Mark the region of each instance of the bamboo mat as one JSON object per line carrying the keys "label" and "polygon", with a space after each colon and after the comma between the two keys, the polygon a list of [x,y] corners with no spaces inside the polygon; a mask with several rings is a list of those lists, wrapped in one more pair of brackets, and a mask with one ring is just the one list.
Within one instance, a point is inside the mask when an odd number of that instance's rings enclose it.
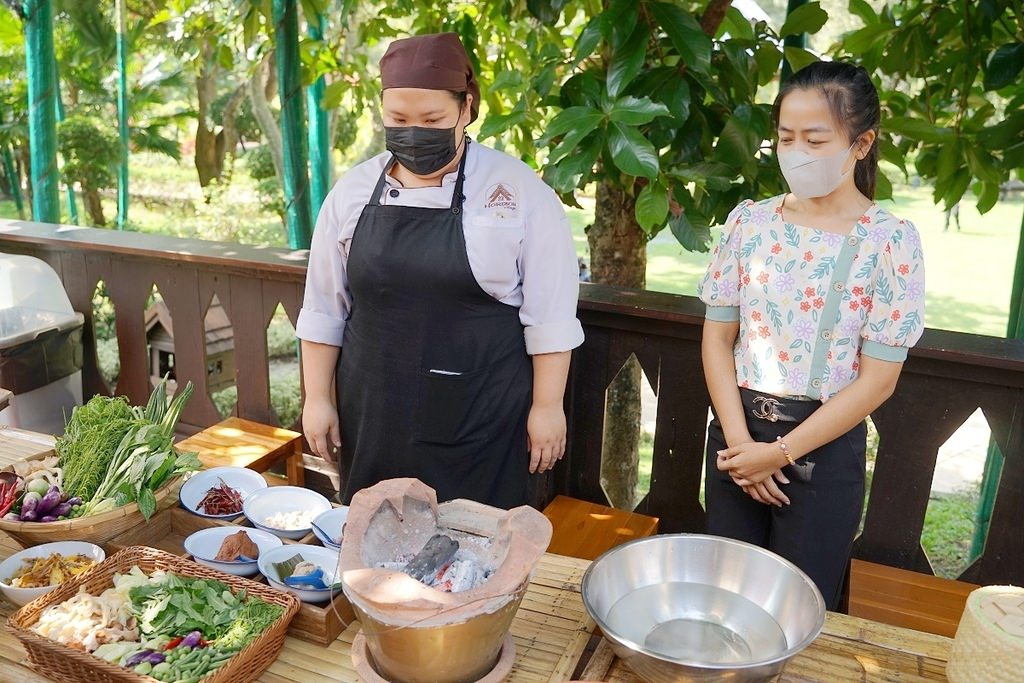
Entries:
{"label": "bamboo mat", "polygon": [[35,455],[47,453],[53,450],[54,437],[48,435],[15,428],[0,424],[0,469],[16,461],[22,460]]}
{"label": "bamboo mat", "polygon": [[[547,554],[540,559],[511,629],[516,645],[516,661],[512,672],[506,680],[510,683],[533,683],[566,681],[570,678],[595,626],[582,604],[580,585],[588,561]],[[278,658],[258,680],[262,683],[319,683],[323,681],[359,682],[350,660],[351,643],[358,629],[358,624],[350,626],[329,648],[288,637]],[[25,652],[15,637],[4,629],[0,634],[0,682],[45,683],[50,680],[19,664],[25,660]],[[21,548],[11,539],[0,532],[0,560]],[[16,608],[0,597],[0,618],[5,620]]]}
{"label": "bamboo mat", "polygon": [[[946,682],[945,667],[953,642],[949,638],[829,612],[823,632],[810,646],[790,661],[779,679],[779,683],[831,683],[847,681],[917,683]],[[642,683],[642,679],[635,675],[624,662],[615,657],[607,641],[602,640],[580,678],[586,680],[606,681],[610,683]]]}

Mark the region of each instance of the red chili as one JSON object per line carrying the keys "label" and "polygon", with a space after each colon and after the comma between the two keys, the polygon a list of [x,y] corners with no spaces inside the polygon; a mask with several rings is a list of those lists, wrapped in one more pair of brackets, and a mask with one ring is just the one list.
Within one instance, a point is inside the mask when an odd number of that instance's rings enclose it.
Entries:
{"label": "red chili", "polygon": [[168,650],[173,649],[179,645],[182,641],[184,637],[178,636],[180,637],[175,637],[171,639],[165,647],[164,650]]}
{"label": "red chili", "polygon": [[197,506],[207,514],[216,515],[241,513],[242,509],[242,498],[238,491],[230,487],[221,479],[219,485],[209,489]]}

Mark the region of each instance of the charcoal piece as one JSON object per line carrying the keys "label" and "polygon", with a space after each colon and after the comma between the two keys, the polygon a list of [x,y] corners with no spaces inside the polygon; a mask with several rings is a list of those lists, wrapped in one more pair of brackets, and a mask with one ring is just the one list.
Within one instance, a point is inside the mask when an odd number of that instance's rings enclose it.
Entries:
{"label": "charcoal piece", "polygon": [[459,548],[459,543],[451,538],[441,534],[435,534],[426,543],[416,556],[411,559],[403,569],[403,572],[422,582],[437,574],[440,569],[450,562]]}

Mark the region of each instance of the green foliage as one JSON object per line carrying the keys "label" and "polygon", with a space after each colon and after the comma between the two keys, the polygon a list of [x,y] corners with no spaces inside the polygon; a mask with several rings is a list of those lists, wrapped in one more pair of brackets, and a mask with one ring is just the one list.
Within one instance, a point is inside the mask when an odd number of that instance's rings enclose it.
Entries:
{"label": "green foliage", "polygon": [[882,158],[909,172],[904,160],[913,159],[913,169],[921,178],[934,184],[933,201],[952,208],[970,189],[977,198],[978,211],[986,214],[998,201],[1000,184],[1006,182],[1014,171],[1023,178],[1024,156],[1024,15],[1019,4],[989,0],[961,5],[916,0],[886,4],[876,13],[865,0],[851,0],[849,9],[859,17],[865,26],[844,36],[839,48],[843,55],[859,61],[875,76],[883,108],[882,125],[889,135],[881,144]]}
{"label": "green foliage", "polygon": [[63,160],[61,171],[62,180],[67,184],[78,183],[84,188],[92,190],[100,190],[115,186],[117,182],[116,168],[120,158],[120,143],[116,133],[98,119],[82,116],[71,116],[58,125],[58,150]]}
{"label": "green foliage", "polygon": [[246,151],[245,158],[250,176],[257,181],[276,177],[271,149],[266,145],[261,145]]}
{"label": "green foliage", "polygon": [[[262,137],[262,132],[253,114],[250,98],[244,97],[236,112],[235,123],[240,138],[249,141],[259,141]],[[211,116],[216,121],[224,121],[224,109],[234,93],[229,90],[219,95],[211,104]]]}
{"label": "green foliage", "polygon": [[[774,80],[782,59],[777,36],[764,22],[752,24],[732,14],[730,38],[705,35],[697,14],[676,3],[647,0],[613,0],[598,12],[587,2],[533,3],[529,6],[539,18],[561,8],[563,21],[551,30],[536,30],[526,40],[533,57],[496,74],[494,88],[515,105],[511,110],[491,109],[480,135],[510,139],[521,156],[530,160],[537,153],[535,146],[547,149],[543,178],[570,204],[575,204],[574,192],[596,181],[610,183],[636,198],[635,218],[639,227],[651,238],[667,225],[684,248],[707,252],[711,238],[709,226],[722,220],[742,197],[770,195],[782,190],[781,176],[765,142],[772,136],[769,105],[756,101],[758,89]],[[800,16],[792,18],[792,30],[818,30],[828,15],[814,2]],[[535,143],[531,132],[545,126],[544,115],[554,115]]]}

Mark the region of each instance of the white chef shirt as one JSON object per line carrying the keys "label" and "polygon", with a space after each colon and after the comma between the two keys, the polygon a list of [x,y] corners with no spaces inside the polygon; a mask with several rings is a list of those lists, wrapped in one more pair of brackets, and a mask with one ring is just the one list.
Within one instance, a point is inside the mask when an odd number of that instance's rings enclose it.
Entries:
{"label": "white chef shirt", "polygon": [[[508,155],[473,142],[467,149],[464,187],[463,226],[468,259],[473,274],[482,289],[498,301],[518,308],[524,331],[527,352],[532,355],[570,350],[580,345],[585,337],[576,315],[578,296],[578,264],[568,220],[558,196],[526,164]],[[321,207],[311,245],[303,306],[297,321],[296,334],[301,339],[340,347],[352,304],[347,275],[349,249],[359,217],[391,155],[387,151],[349,170],[334,186]],[[437,209],[450,207],[457,171],[443,176],[441,187],[405,188],[389,175],[379,203]]]}

